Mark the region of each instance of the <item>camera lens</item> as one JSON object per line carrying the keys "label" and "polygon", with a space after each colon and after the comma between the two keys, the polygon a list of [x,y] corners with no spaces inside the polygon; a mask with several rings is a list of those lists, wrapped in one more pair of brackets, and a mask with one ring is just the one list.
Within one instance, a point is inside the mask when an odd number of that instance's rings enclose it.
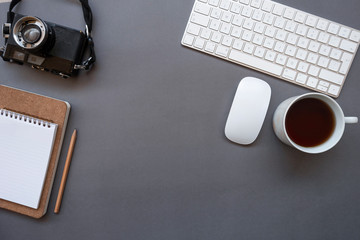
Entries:
{"label": "camera lens", "polygon": [[21,34],[25,42],[32,44],[36,42],[40,39],[41,35],[41,31],[39,27],[35,25],[31,24],[26,26],[22,29]]}
{"label": "camera lens", "polygon": [[30,51],[39,51],[52,42],[48,40],[50,37],[48,25],[40,19],[35,17],[30,16],[26,16],[21,18],[14,24],[13,33],[13,37],[17,44],[22,48],[26,49]]}

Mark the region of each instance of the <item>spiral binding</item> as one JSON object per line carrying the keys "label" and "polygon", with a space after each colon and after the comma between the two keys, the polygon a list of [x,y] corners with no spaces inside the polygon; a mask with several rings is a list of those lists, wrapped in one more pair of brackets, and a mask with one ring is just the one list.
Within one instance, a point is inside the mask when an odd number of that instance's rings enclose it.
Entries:
{"label": "spiral binding", "polygon": [[50,128],[51,127],[51,123],[46,121],[35,118],[25,115],[14,112],[4,109],[0,109],[0,115],[3,116],[8,117],[21,121],[31,124],[37,125]]}

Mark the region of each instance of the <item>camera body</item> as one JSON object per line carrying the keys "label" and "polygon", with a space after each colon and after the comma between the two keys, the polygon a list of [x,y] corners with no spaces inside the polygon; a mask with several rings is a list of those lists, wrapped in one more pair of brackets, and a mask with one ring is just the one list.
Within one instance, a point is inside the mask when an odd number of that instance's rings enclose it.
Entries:
{"label": "camera body", "polygon": [[78,72],[78,66],[81,64],[83,53],[87,43],[87,37],[83,32],[46,21],[44,21],[36,17],[20,15],[15,12],[12,23],[6,23],[3,27],[3,34],[6,44],[1,55],[4,60],[21,64],[29,64],[34,68],[44,71],[48,71],[65,78],[72,76]]}

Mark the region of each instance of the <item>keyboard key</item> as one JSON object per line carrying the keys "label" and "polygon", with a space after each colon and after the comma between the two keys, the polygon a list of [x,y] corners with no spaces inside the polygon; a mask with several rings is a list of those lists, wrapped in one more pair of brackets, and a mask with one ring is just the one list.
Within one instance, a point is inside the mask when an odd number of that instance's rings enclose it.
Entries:
{"label": "keyboard key", "polygon": [[214,52],[216,44],[212,42],[207,42],[206,44],[205,51],[212,53]]}
{"label": "keyboard key", "polygon": [[338,60],[340,59],[342,53],[343,52],[337,49],[332,49],[330,55],[331,58]]}
{"label": "keyboard key", "polygon": [[286,20],[280,17],[276,17],[275,19],[274,26],[281,29],[283,28],[286,22]]}
{"label": "keyboard key", "polygon": [[311,41],[309,45],[308,49],[313,52],[318,52],[319,48],[320,48],[320,44],[318,42],[312,41]]}
{"label": "keyboard key", "polygon": [[240,38],[241,34],[241,30],[242,32],[241,28],[237,27],[233,27],[231,32],[231,36],[232,36],[236,38]]}
{"label": "keyboard key", "polygon": [[283,75],[282,76],[287,79],[292,80],[292,81],[295,80],[296,75],[296,71],[295,71],[288,69],[284,69]]}
{"label": "keyboard key", "polygon": [[340,87],[335,85],[330,85],[328,92],[329,93],[335,95],[335,96],[338,95],[339,91],[340,91]]}
{"label": "keyboard key", "polygon": [[307,76],[304,74],[299,73],[296,78],[296,82],[300,84],[305,84],[307,80]]}
{"label": "keyboard key", "polygon": [[326,87],[329,87],[330,84],[327,82],[321,80],[319,83],[319,85]]}
{"label": "keyboard key", "polygon": [[253,9],[252,11],[252,8],[245,6],[242,11],[241,14],[242,15],[246,17],[250,17],[252,13]]}
{"label": "keyboard key", "polygon": [[286,41],[286,42],[290,44],[295,45],[296,41],[297,43],[298,37],[298,36],[294,34],[290,33],[287,38]]}
{"label": "keyboard key", "polygon": [[328,64],[330,60],[326,57],[321,56],[319,59],[318,64],[320,66],[324,68],[327,68]]}
{"label": "keyboard key", "polygon": [[211,39],[213,42],[220,43],[222,36],[220,33],[216,32],[215,31],[212,35]]}
{"label": "keyboard key", "polygon": [[303,25],[299,25],[296,30],[296,34],[303,36],[305,36],[305,35],[307,32],[309,28]]}
{"label": "keyboard key", "polygon": [[276,64],[271,63],[265,60],[240,52],[236,50],[231,50],[229,57],[230,59],[243,64],[256,68],[260,68],[268,73],[280,76],[281,73],[283,68],[280,66]]}
{"label": "keyboard key", "polygon": [[221,15],[222,11],[221,10],[217,8],[213,8],[210,15],[212,18],[219,19]]}
{"label": "keyboard key", "polygon": [[236,3],[233,3],[231,7],[231,12],[238,14],[241,12],[241,5]]}
{"label": "keyboard key", "polygon": [[341,59],[342,63],[342,64],[339,71],[342,74],[346,74],[350,67],[353,56],[353,55],[350,54],[345,52],[345,54],[344,52]]}
{"label": "keyboard key", "polygon": [[256,23],[254,28],[254,32],[256,32],[262,34],[263,34],[263,33],[265,29],[265,25],[262,23]]}
{"label": "keyboard key", "polygon": [[216,54],[223,57],[227,57],[229,50],[229,48],[221,45],[218,45],[216,49]]}
{"label": "keyboard key", "polygon": [[195,24],[190,23],[188,26],[187,31],[189,33],[197,36],[199,34],[200,30],[200,26]]}
{"label": "keyboard key", "polygon": [[327,43],[330,37],[330,35],[326,33],[322,32],[321,31],[318,37],[318,41],[322,43]]}
{"label": "keyboard key", "polygon": [[294,56],[296,51],[296,48],[293,46],[289,45],[286,47],[285,54],[289,56]]}
{"label": "keyboard key", "polygon": [[265,49],[261,47],[256,47],[254,54],[256,56],[260,58],[264,58],[263,57],[265,53]]}
{"label": "keyboard key", "polygon": [[233,16],[234,15],[229,12],[224,12],[221,18],[221,20],[227,23],[230,23]]}
{"label": "keyboard key", "polygon": [[267,13],[266,13],[264,17],[263,22],[269,25],[273,25],[272,24],[274,20],[274,15]]}
{"label": "keyboard key", "polygon": [[297,58],[301,60],[305,60],[307,56],[307,51],[306,51],[302,49],[298,49],[297,53],[296,54],[296,58]]}
{"label": "keyboard key", "polygon": [[252,30],[252,29],[254,25],[254,21],[250,19],[245,19],[243,26],[243,28],[250,30]]}
{"label": "keyboard key", "polygon": [[317,23],[318,18],[314,16],[308,15],[306,20],[305,23],[307,25],[312,27],[316,27],[315,26]]}
{"label": "keyboard key", "polygon": [[339,70],[340,66],[340,62],[333,60],[331,60],[329,65],[328,68],[328,69],[332,70],[336,72]]}
{"label": "keyboard key", "polygon": [[263,45],[264,45],[265,48],[272,49],[274,45],[275,41],[274,40],[270,38],[266,38]]}
{"label": "keyboard key", "polygon": [[286,56],[282,54],[278,54],[276,59],[276,63],[281,64],[279,65],[284,65],[287,59],[287,57]]}
{"label": "keyboard key", "polygon": [[228,0],[221,0],[220,6],[219,6],[221,9],[228,10],[230,6],[230,1]]}
{"label": "keyboard key", "polygon": [[306,16],[306,14],[302,12],[300,12],[300,11],[296,13],[294,20],[299,23],[304,23]]}
{"label": "keyboard key", "polygon": [[320,70],[321,69],[313,65],[311,65],[308,71],[308,74],[316,77],[317,76],[318,76]]}
{"label": "keyboard key", "polygon": [[194,47],[201,49],[204,47],[205,41],[204,39],[198,38],[195,40]]}
{"label": "keyboard key", "polygon": [[308,81],[306,83],[307,86],[314,88],[317,86],[318,80],[317,79],[313,77],[309,77]]}
{"label": "keyboard key", "polygon": [[209,4],[213,6],[218,6],[219,2],[219,0],[209,0]]}
{"label": "keyboard key", "polygon": [[184,40],[183,38],[183,43],[188,45],[192,45],[195,38],[194,36],[189,35],[185,35]]}
{"label": "keyboard key", "polygon": [[330,23],[328,28],[328,32],[332,33],[333,34],[337,34],[339,29],[339,25],[334,23]]}
{"label": "keyboard key", "polygon": [[284,41],[286,37],[287,33],[286,32],[282,30],[278,30],[276,36],[275,37],[277,40]]}
{"label": "keyboard key", "polygon": [[297,68],[298,71],[305,73],[308,71],[309,65],[309,64],[304,62],[300,62]]}
{"label": "keyboard key", "polygon": [[201,34],[200,36],[205,39],[209,39],[211,34],[211,30],[207,29],[202,29]]}
{"label": "keyboard key", "polygon": [[229,12],[224,12],[222,16],[221,15],[221,20],[228,23],[232,21],[231,20],[233,16],[233,14]]}
{"label": "keyboard key", "polygon": [[328,25],[328,21],[327,21],[323,19],[319,19],[318,23],[317,24],[316,28],[324,31],[326,30]]}
{"label": "keyboard key", "polygon": [[275,33],[276,33],[276,29],[270,26],[271,27],[267,27],[265,31],[265,35],[269,37],[274,37]]}
{"label": "keyboard key", "polygon": [[240,40],[235,40],[233,46],[234,49],[241,50],[243,45],[244,45],[244,42]]}
{"label": "keyboard key", "polygon": [[252,16],[252,20],[253,19],[257,21],[261,21],[263,16],[263,12],[261,10],[257,9],[256,9],[253,14]]}
{"label": "keyboard key", "polygon": [[260,0],[252,0],[251,2],[251,6],[255,8],[259,8],[261,4],[262,1]]}
{"label": "keyboard key", "polygon": [[229,47],[231,46],[233,39],[232,37],[228,36],[224,36],[222,42],[223,45]]}
{"label": "keyboard key", "polygon": [[319,78],[329,81],[336,84],[341,85],[344,79],[344,76],[341,75],[330,71],[325,69],[321,69],[319,76]]}
{"label": "keyboard key", "polygon": [[252,38],[254,34],[251,32],[246,30],[243,32],[242,39],[246,41],[251,41]]}
{"label": "keyboard key", "polygon": [[319,52],[321,55],[328,56],[329,56],[331,49],[330,47],[325,45],[321,45],[320,50],[319,48]]}
{"label": "keyboard key", "polygon": [[210,18],[201,14],[195,13],[194,12],[191,18],[191,22],[192,22],[199,25],[206,27],[208,26]]}
{"label": "keyboard key", "polygon": [[273,62],[275,60],[276,54],[275,52],[271,51],[267,51],[265,57],[266,60]]}
{"label": "keyboard key", "polygon": [[360,40],[360,32],[354,30],[351,32],[350,39],[351,40],[357,42],[359,42]]}
{"label": "keyboard key", "polygon": [[210,10],[210,6],[202,3],[197,2],[199,3],[196,3],[194,10],[194,11],[205,15],[209,15]]}
{"label": "keyboard key", "polygon": [[264,1],[262,6],[262,10],[266,11],[267,12],[271,12],[272,9],[274,4],[269,1]]}
{"label": "keyboard key", "polygon": [[243,20],[244,22],[244,18],[238,15],[236,16],[234,16],[232,23],[237,26],[239,27],[242,26]]}
{"label": "keyboard key", "polygon": [[328,88],[320,85],[319,86],[318,84],[317,89],[323,92],[327,92]]}
{"label": "keyboard key", "polygon": [[273,11],[274,14],[280,16],[283,14],[284,8],[282,5],[275,5]]}
{"label": "keyboard key", "polygon": [[291,21],[287,21],[286,25],[285,26],[285,30],[290,32],[294,32],[296,27],[297,27],[297,24],[296,23]]}
{"label": "keyboard key", "polygon": [[252,42],[257,45],[262,45],[262,44],[264,37],[262,35],[256,34],[253,39]]}
{"label": "keyboard key", "polygon": [[218,31],[220,26],[220,21],[212,19],[209,27],[210,29]]}
{"label": "keyboard key", "polygon": [[341,39],[337,37],[333,36],[330,37],[329,45],[334,47],[338,47],[340,44]]}
{"label": "keyboard key", "polygon": [[254,50],[254,46],[255,47],[253,44],[247,43],[246,43],[243,50],[245,53],[252,54]]}
{"label": "keyboard key", "polygon": [[297,45],[302,48],[307,48],[310,41],[308,41],[310,40],[302,37],[299,39],[299,41]]}
{"label": "keyboard key", "polygon": [[309,53],[307,58],[307,62],[314,64],[316,64],[316,63],[318,59],[319,55],[318,55],[314,53]]}
{"label": "keyboard key", "polygon": [[285,48],[286,45],[284,43],[280,42],[276,42],[274,49],[276,51],[281,53],[284,52]]}
{"label": "keyboard key", "polygon": [[307,32],[307,37],[311,39],[315,39],[313,40],[317,39],[319,32],[318,30],[314,29],[309,29],[308,34]]}
{"label": "keyboard key", "polygon": [[342,39],[344,40],[341,41],[340,48],[340,49],[353,53],[354,53],[357,47],[357,44],[353,42],[351,42],[347,40]]}
{"label": "keyboard key", "polygon": [[292,69],[296,69],[297,63],[298,65],[298,60],[297,60],[293,58],[289,58],[288,62],[287,62],[286,66]]}
{"label": "keyboard key", "polygon": [[220,32],[221,32],[225,34],[229,34],[231,29],[231,25],[229,24],[224,23],[221,25]]}
{"label": "keyboard key", "polygon": [[306,48],[307,48],[310,41],[308,41],[310,40],[302,37],[301,37],[298,42],[297,46],[298,46],[305,49]]}
{"label": "keyboard key", "polygon": [[350,29],[345,27],[341,27],[339,32],[339,36],[343,37],[344,38],[348,38],[350,34],[351,30]]}
{"label": "keyboard key", "polygon": [[295,12],[295,10],[291,8],[286,8],[283,15],[285,19],[286,18],[291,20],[292,19],[293,19]]}

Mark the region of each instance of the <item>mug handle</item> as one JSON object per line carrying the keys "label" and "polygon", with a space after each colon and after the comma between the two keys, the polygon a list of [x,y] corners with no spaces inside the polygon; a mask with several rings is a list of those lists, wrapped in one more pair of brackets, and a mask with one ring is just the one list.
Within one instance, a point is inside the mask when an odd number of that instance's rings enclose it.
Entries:
{"label": "mug handle", "polygon": [[358,118],[356,117],[345,117],[345,123],[351,124],[356,123],[358,123]]}

